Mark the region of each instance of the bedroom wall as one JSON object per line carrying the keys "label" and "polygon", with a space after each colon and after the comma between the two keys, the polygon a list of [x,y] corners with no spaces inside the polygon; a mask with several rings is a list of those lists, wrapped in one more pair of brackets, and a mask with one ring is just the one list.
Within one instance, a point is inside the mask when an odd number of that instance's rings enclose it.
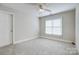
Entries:
{"label": "bedroom wall", "polygon": [[[71,42],[75,42],[75,10],[70,10],[68,11],[63,12],[53,15],[46,16],[44,17],[40,17],[40,36],[42,37],[46,37],[47,38],[59,40],[64,41]],[[51,35],[47,35],[43,32],[45,31],[44,27],[45,29],[44,22],[47,18],[48,19],[53,19],[55,17],[62,17],[62,23],[63,21],[62,26],[62,31],[63,31],[62,35],[63,33],[62,37],[59,37]]]}
{"label": "bedroom wall", "polygon": [[36,6],[33,6],[28,4],[18,3],[14,3],[10,4],[6,3],[5,4],[1,4],[0,7],[1,7],[0,10],[2,10],[12,12],[14,13],[14,42],[16,43],[20,42],[24,40],[24,41],[28,40],[33,39],[39,36],[38,32],[39,34],[39,28],[38,15],[38,11],[37,13],[38,9]]}
{"label": "bedroom wall", "polygon": [[75,32],[76,36],[76,45],[78,52],[79,55],[79,3],[76,7],[76,16],[75,14],[76,18],[76,23],[75,21],[76,25],[76,34]]}

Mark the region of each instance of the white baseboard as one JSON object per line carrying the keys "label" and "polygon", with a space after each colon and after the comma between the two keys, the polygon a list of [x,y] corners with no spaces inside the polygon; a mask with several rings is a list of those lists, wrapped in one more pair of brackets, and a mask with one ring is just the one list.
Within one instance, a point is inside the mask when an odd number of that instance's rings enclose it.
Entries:
{"label": "white baseboard", "polygon": [[70,43],[74,42],[72,41],[66,40],[54,38],[44,37],[45,36],[40,36],[41,38],[45,38],[58,41]]}
{"label": "white baseboard", "polygon": [[16,41],[12,44],[16,44],[20,43],[31,40],[37,38],[38,38],[38,36],[35,36],[25,39],[17,41]]}

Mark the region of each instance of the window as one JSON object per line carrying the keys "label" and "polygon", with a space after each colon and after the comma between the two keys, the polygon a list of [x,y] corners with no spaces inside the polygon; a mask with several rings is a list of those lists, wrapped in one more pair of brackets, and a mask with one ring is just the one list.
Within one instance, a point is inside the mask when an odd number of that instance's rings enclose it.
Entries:
{"label": "window", "polygon": [[58,35],[62,35],[62,19],[60,18],[55,18],[57,19],[50,20],[46,20],[45,23],[45,33],[48,34]]}

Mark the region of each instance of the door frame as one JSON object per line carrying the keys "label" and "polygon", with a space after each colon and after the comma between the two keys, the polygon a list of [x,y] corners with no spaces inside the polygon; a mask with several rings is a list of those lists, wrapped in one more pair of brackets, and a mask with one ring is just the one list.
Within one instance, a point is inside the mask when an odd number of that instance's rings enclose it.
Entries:
{"label": "door frame", "polygon": [[12,25],[13,29],[12,27],[13,31],[12,35],[13,35],[11,40],[11,44],[14,44],[15,40],[15,13],[2,10],[0,10],[0,14],[1,13],[7,14],[12,16],[12,23],[13,21]]}

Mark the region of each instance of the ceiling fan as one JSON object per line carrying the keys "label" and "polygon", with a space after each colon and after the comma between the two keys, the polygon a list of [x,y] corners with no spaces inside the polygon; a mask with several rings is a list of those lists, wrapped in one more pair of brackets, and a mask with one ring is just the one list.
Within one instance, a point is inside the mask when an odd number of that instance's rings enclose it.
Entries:
{"label": "ceiling fan", "polygon": [[45,9],[46,5],[47,4],[43,3],[38,5],[40,9],[41,10],[49,12],[51,12],[51,10],[50,10],[46,8]]}

